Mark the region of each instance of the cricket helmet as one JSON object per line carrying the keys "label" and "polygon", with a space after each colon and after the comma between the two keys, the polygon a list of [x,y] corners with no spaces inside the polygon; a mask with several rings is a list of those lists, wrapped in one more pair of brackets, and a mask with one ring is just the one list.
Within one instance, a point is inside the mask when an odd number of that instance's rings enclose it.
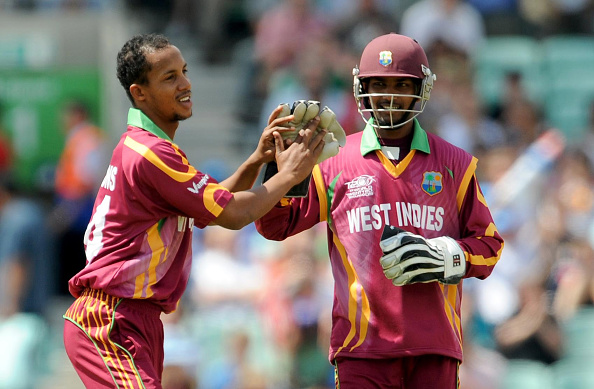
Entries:
{"label": "cricket helmet", "polygon": [[[390,125],[380,125],[376,119],[371,124],[376,128],[381,128],[385,129],[399,127],[412,120],[423,111],[428,100],[436,77],[429,68],[427,57],[423,49],[416,40],[403,35],[392,33],[374,38],[364,49],[360,60],[360,64],[353,69],[353,91],[359,112],[366,123],[379,112],[407,112],[403,119],[397,122],[393,120]],[[408,77],[419,80],[419,86],[415,95],[390,94],[368,94],[365,79],[370,77]],[[374,107],[369,97],[383,96],[391,100],[390,108],[382,108]],[[396,108],[394,104],[394,97],[415,97],[415,103],[405,108]]]}

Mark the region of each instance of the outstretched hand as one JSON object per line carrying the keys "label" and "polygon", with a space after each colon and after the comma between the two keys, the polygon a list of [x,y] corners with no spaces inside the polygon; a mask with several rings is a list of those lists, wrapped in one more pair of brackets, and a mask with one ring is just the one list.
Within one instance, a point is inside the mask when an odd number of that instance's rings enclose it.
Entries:
{"label": "outstretched hand", "polygon": [[[295,127],[287,127],[287,124],[295,117],[292,115],[280,117],[279,116],[283,108],[280,104],[270,115],[268,120],[268,124],[264,129],[261,136],[255,153],[258,160],[262,163],[267,163],[275,160],[276,150],[276,139],[274,135],[275,132],[279,133],[294,131]],[[292,142],[285,141],[283,146],[288,147]]]}
{"label": "outstretched hand", "polygon": [[298,134],[292,141],[288,142],[282,138],[281,131],[273,131],[272,134],[275,140],[275,154],[279,172],[283,174],[288,174],[292,175],[297,183],[307,178],[316,164],[318,159],[324,147],[324,136],[327,134],[325,130],[317,132],[315,131],[318,126],[320,119],[318,115],[300,130]]}

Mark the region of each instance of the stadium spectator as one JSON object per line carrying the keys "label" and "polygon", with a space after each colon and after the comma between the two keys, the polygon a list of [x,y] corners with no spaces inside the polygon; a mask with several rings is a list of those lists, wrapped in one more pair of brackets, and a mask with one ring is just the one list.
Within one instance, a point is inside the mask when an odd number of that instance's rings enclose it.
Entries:
{"label": "stadium spectator", "polygon": [[324,37],[329,32],[329,22],[318,13],[311,0],[283,0],[273,4],[252,21],[253,39],[240,45],[240,52],[236,55],[239,59],[244,78],[238,91],[239,96],[237,101],[239,118],[243,122],[259,122],[262,105],[269,93],[270,80],[279,70],[289,68],[294,64],[298,56],[303,53],[305,45]]}
{"label": "stadium spectator", "polygon": [[329,28],[328,24],[315,9],[310,0],[283,0],[278,4],[262,14],[257,23],[255,31],[255,59],[261,66],[265,74],[272,74],[280,68],[290,66],[303,50],[304,45],[325,35]]}
{"label": "stadium spectator", "polygon": [[14,154],[10,137],[7,127],[6,129],[3,124],[4,116],[5,112],[3,104],[0,101],[0,174],[4,174],[8,173],[13,166]]}
{"label": "stadium spectator", "polygon": [[63,113],[63,127],[65,131],[65,144],[56,168],[55,177],[55,186],[56,204],[49,217],[48,223],[57,240],[58,276],[59,294],[68,295],[67,282],[86,262],[83,243],[84,232],[91,216],[96,192],[105,173],[105,162],[107,158],[107,141],[104,131],[91,122],[91,114],[88,107],[83,101],[74,100],[66,104]]}
{"label": "stadium spectator", "polygon": [[[465,284],[462,301],[462,326],[465,339],[464,344],[464,351],[465,357],[464,362],[460,366],[460,389],[501,389],[501,385],[505,375],[507,363],[506,358],[499,353],[492,347],[485,346],[480,340],[484,335],[481,326],[481,322],[476,320],[476,309],[475,292],[470,284]],[[493,333],[488,333],[491,338]]]}
{"label": "stadium spectator", "polygon": [[466,82],[456,84],[452,83],[452,87],[449,92],[452,110],[439,118],[436,127],[436,133],[443,138],[453,144],[473,154],[478,155],[489,149],[496,147],[505,145],[508,140],[505,132],[502,126],[497,122],[486,115],[479,99],[473,85]]}
{"label": "stadium spectator", "polygon": [[347,134],[359,131],[361,126],[358,119],[355,124],[353,118],[358,118],[356,107],[352,102],[352,91],[350,87],[345,87],[344,81],[337,74],[336,64],[352,57],[343,58],[335,40],[330,39],[320,39],[305,44],[301,53],[291,66],[277,70],[270,78],[267,97],[264,102],[260,116],[259,127],[266,125],[270,111],[281,102],[292,102],[301,99],[319,101],[322,106],[332,106],[338,120]]}
{"label": "stadium spectator", "polygon": [[10,173],[4,173],[0,178],[0,291],[0,316],[8,316],[20,312],[25,312],[44,315],[51,297],[55,294],[55,271],[51,237],[46,228],[45,216],[47,212],[39,201],[19,193],[11,179]]}
{"label": "stadium spectator", "polygon": [[328,379],[333,377],[331,366],[326,362],[330,327],[332,293],[330,268],[326,258],[322,258],[324,246],[322,229],[313,228],[287,238],[278,245],[278,253],[271,259],[267,261],[266,287],[261,306],[262,315],[266,332],[275,344],[279,357],[290,361],[287,380],[291,387],[323,387],[328,384]]}
{"label": "stadium spectator", "polygon": [[49,336],[48,316],[52,314],[48,310],[55,294],[55,263],[50,239],[45,222],[46,211],[39,201],[19,193],[11,181],[10,172],[1,172],[0,177],[0,341],[11,353],[3,353],[0,357],[0,388],[26,389],[38,387],[44,366],[44,359]]}
{"label": "stadium spectator", "polygon": [[508,359],[530,360],[547,365],[551,365],[562,357],[564,340],[561,326],[553,314],[551,308],[551,299],[546,286],[550,267],[543,267],[545,274],[539,274],[532,278],[528,277],[522,281],[518,287],[519,297],[519,307],[516,313],[496,327],[494,332],[497,349]]}
{"label": "stadium spectator", "polygon": [[177,309],[170,314],[162,316],[164,335],[164,364],[162,380],[163,389],[198,389],[200,360],[202,356],[200,346],[193,335],[191,326],[188,320],[188,314],[187,302],[182,299],[178,305]]}
{"label": "stadium spectator", "polygon": [[[347,17],[341,18],[336,18],[337,22],[333,23],[331,34],[340,42],[342,49],[352,53],[355,58],[374,37],[399,30],[399,22],[395,15],[393,4],[387,5],[380,0],[362,0],[357,2],[353,10],[349,12]],[[341,9],[345,7],[341,3]]]}
{"label": "stadium spectator", "polygon": [[417,40],[427,52],[431,52],[434,44],[438,41],[442,41],[446,44],[469,55],[473,54],[482,42],[486,35],[484,21],[481,14],[470,4],[463,0],[420,0],[405,10],[400,21],[400,33]]}

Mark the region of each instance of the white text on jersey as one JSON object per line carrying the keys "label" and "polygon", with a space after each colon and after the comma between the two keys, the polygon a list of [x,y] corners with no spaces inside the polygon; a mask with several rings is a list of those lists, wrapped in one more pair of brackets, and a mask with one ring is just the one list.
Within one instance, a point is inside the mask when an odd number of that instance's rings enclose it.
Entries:
{"label": "white text on jersey", "polygon": [[114,166],[110,165],[108,166],[107,172],[102,182],[101,187],[102,187],[108,190],[113,191],[115,188],[116,181],[115,178],[117,174],[118,168]]}
{"label": "white text on jersey", "polygon": [[200,188],[204,186],[208,180],[209,178],[209,176],[205,174],[201,180],[197,184],[194,182],[192,182],[193,187],[189,187],[187,188],[190,192],[198,194],[197,193],[199,192]]}
{"label": "white text on jersey", "polygon": [[365,206],[360,207],[347,211],[350,233],[356,232],[382,229],[384,225],[393,225],[390,220],[397,221],[399,227],[410,226],[435,231],[440,231],[443,227],[444,208],[440,207],[401,202],[394,202],[395,213],[392,208],[392,204],[386,203],[377,205]]}
{"label": "white text on jersey", "polygon": [[188,229],[192,229],[194,225],[194,218],[189,218],[185,216],[178,216],[178,230],[179,232],[183,232],[187,230]]}

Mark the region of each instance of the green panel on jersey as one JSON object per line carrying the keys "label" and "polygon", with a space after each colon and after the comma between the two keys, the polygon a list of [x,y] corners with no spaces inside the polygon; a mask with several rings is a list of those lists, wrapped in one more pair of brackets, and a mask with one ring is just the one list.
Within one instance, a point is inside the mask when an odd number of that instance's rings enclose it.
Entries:
{"label": "green panel on jersey", "polygon": [[27,70],[0,70],[0,130],[11,142],[14,154],[13,167],[15,183],[21,189],[31,191],[47,191],[53,188],[54,170],[64,145],[65,135],[62,122],[62,110],[67,103],[73,100],[81,100],[89,106],[92,121],[101,127],[101,86],[99,70],[94,68],[90,69],[80,69]]}

